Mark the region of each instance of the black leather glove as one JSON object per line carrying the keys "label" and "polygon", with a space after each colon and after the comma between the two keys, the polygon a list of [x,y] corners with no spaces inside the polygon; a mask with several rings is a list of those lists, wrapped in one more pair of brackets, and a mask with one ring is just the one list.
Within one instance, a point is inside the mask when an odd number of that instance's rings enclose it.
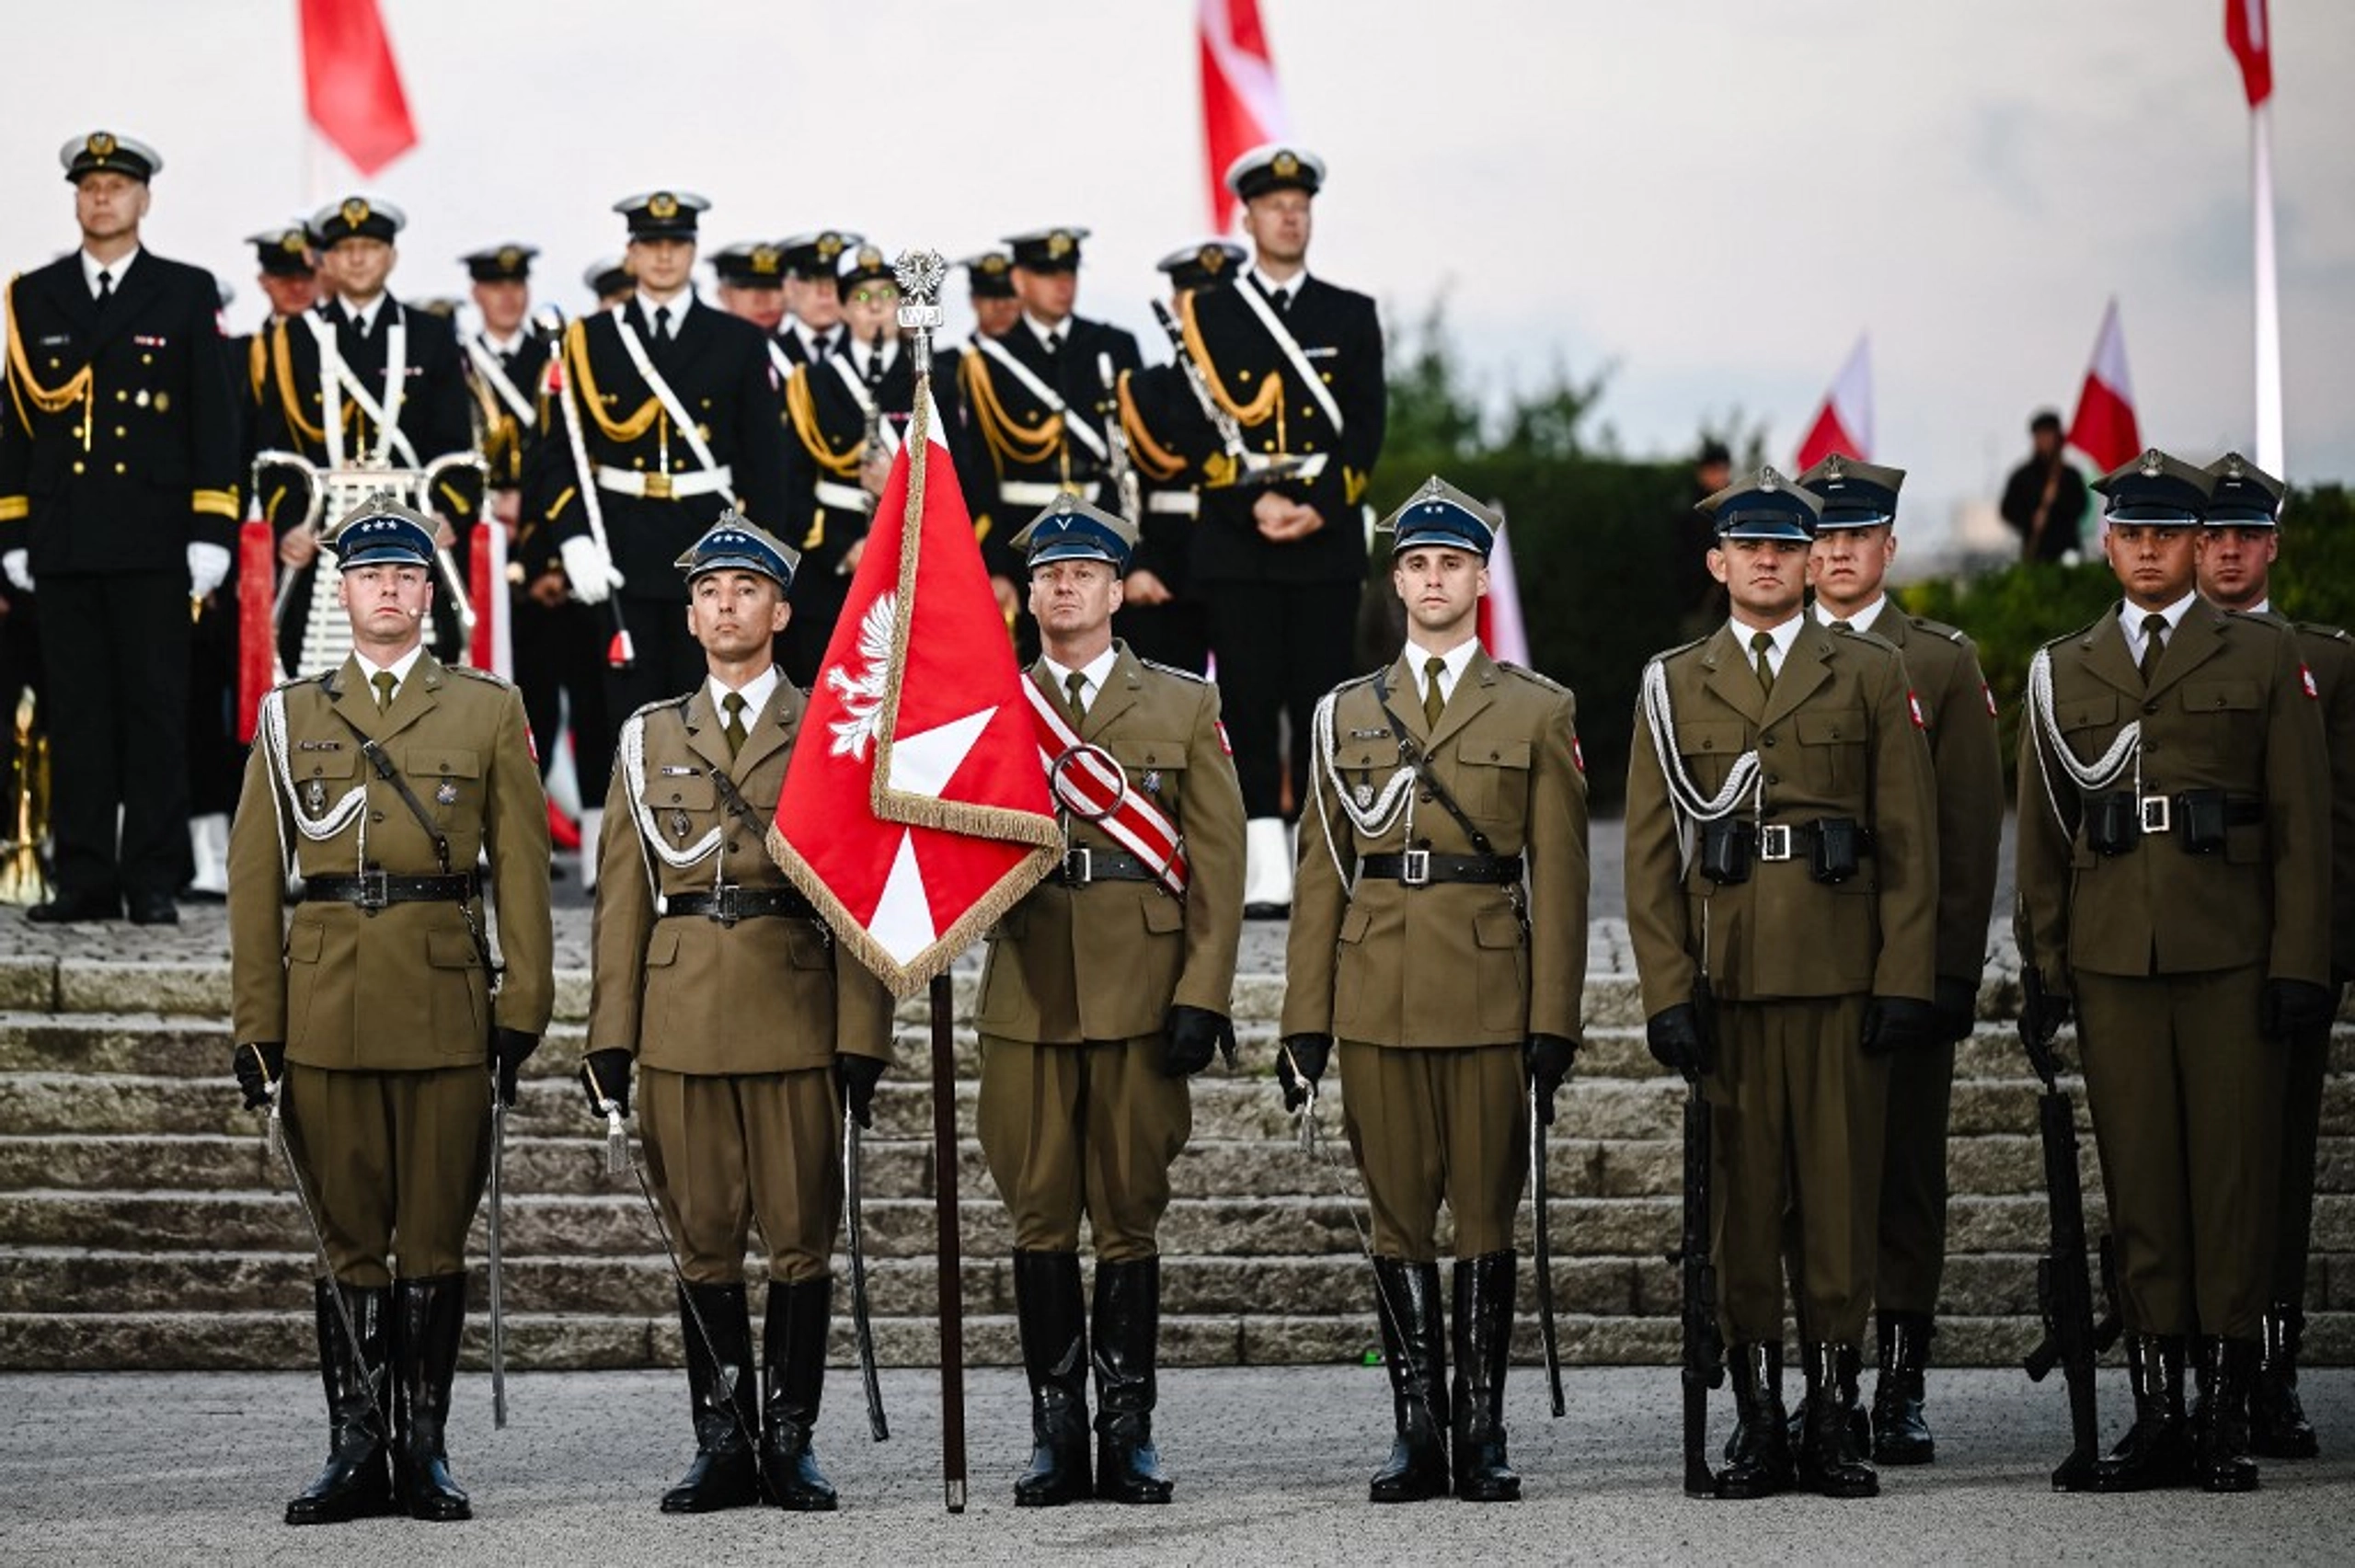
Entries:
{"label": "black leather glove", "polygon": [[1277,1059],[1276,1070],[1286,1111],[1298,1111],[1320,1081],[1327,1064],[1334,1041],[1328,1034],[1301,1034],[1283,1037]]}
{"label": "black leather glove", "polygon": [[1183,1004],[1171,1004],[1165,1020],[1163,1073],[1169,1078],[1185,1078],[1209,1067],[1214,1056],[1223,1051],[1231,1065],[1235,1054],[1235,1035],[1230,1019],[1220,1013]]}
{"label": "black leather glove", "polygon": [[1579,1042],[1569,1038],[1547,1034],[1533,1034],[1524,1045],[1524,1060],[1531,1078],[1539,1120],[1543,1126],[1553,1126],[1556,1115],[1556,1096],[1571,1071]]}
{"label": "black leather glove", "polygon": [[1647,1046],[1656,1061],[1692,1081],[1706,1073],[1710,1067],[1697,1008],[1690,1002],[1679,1002],[1648,1017],[1646,1027]]}
{"label": "black leather glove", "polygon": [[1978,988],[1975,980],[1942,976],[1935,980],[1935,1004],[1941,1041],[1958,1041],[1970,1037],[1975,1028]]}
{"label": "black leather glove", "polygon": [[518,1073],[522,1065],[538,1048],[539,1036],[502,1026],[494,1026],[488,1055],[490,1065],[495,1072],[499,1104],[511,1108],[515,1104],[518,1091]]}
{"label": "black leather glove", "polygon": [[233,1050],[233,1070],[236,1082],[243,1093],[243,1109],[262,1111],[270,1105],[271,1088],[284,1072],[285,1047],[280,1041],[240,1044]]}
{"label": "black leather glove", "polygon": [[632,1055],[627,1050],[609,1047],[588,1052],[578,1073],[591,1116],[602,1119],[605,1114],[603,1102],[609,1098],[626,1118],[631,1105]]}
{"label": "black leather glove", "polygon": [[2260,1030],[2267,1038],[2281,1041],[2329,1025],[2336,1012],[2337,995],[2331,988],[2303,980],[2275,979],[2267,980],[2261,1000]]}
{"label": "black leather glove", "polygon": [[865,1131],[873,1129],[872,1106],[876,1088],[888,1065],[882,1059],[844,1053],[836,1058],[837,1074],[846,1107],[858,1127]]}
{"label": "black leather glove", "polygon": [[1934,1004],[1915,998],[1875,997],[1868,1001],[1865,1013],[1861,1045],[1867,1055],[1878,1055],[1931,1046],[1940,1041],[1941,1017]]}

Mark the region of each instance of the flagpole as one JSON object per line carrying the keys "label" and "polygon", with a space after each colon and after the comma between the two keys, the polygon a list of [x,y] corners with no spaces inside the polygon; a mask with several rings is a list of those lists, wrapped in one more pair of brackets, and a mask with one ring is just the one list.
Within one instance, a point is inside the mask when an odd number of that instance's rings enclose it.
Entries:
{"label": "flagpole", "polygon": [[2276,475],[2287,475],[2284,444],[2282,379],[2269,99],[2251,109],[2254,243],[2256,457],[2258,466]]}

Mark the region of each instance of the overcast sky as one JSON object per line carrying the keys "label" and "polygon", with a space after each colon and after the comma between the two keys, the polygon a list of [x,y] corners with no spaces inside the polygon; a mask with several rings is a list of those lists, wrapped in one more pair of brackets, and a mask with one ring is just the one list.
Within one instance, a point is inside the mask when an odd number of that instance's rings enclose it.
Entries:
{"label": "overcast sky", "polygon": [[[2107,298],[2119,295],[2144,436],[2195,459],[2252,441],[2247,114],[2214,0],[1988,0],[1936,5],[1836,0],[1260,0],[1297,139],[1329,161],[1312,266],[1411,320],[1444,290],[1467,361],[1491,389],[1612,368],[1600,415],[1631,453],[1684,452],[1705,417],[1766,423],[1770,454],[1786,461],[1858,332],[1872,333],[1879,459],[1910,468],[1909,513],[1925,530],[1999,487],[2037,405],[2072,406]],[[381,0],[423,141],[374,181],[311,189],[293,0],[103,0],[16,18],[0,75],[0,265],[33,266],[74,242],[57,143],[101,126],[151,142],[166,156],[147,236],[158,251],[210,265],[237,286],[236,326],[263,309],[239,236],[355,188],[393,200],[411,215],[394,286],[404,295],[464,292],[458,253],[510,238],[543,246],[545,294],[574,310],[581,268],[621,244],[613,199],[664,184],[709,195],[708,246],[834,223],[954,255],[1048,222],[1092,226],[1080,306],[1151,337],[1152,261],[1206,224],[1191,0],[963,0],[859,6],[772,0],[485,5],[481,0]],[[2300,480],[2355,475],[2355,8],[2340,0],[2276,0],[2276,145],[2290,468]]]}

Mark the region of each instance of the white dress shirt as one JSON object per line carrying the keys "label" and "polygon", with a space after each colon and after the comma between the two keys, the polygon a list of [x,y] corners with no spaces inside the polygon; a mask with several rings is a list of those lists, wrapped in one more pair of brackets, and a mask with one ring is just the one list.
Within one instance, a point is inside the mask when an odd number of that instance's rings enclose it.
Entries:
{"label": "white dress shirt", "polygon": [[[1117,660],[1118,649],[1115,646],[1108,647],[1077,672],[1082,677],[1081,704],[1083,711],[1092,710]],[[1042,660],[1050,673],[1056,695],[1069,697],[1068,679],[1074,671],[1056,662],[1051,657],[1042,655]]]}
{"label": "white dress shirt", "polygon": [[777,667],[771,665],[741,687],[732,688],[727,685],[716,675],[707,677],[706,689],[715,712],[724,725],[727,715],[724,700],[730,691],[740,692],[744,699],[744,723],[748,730],[764,710],[781,678]]}
{"label": "white dress shirt", "polygon": [[1478,646],[1476,637],[1468,637],[1442,655],[1409,638],[1405,647],[1405,657],[1411,666],[1416,684],[1416,697],[1420,702],[1427,694],[1425,669],[1428,660],[1435,657],[1442,659],[1443,667],[1439,677],[1442,703],[1449,700]]}
{"label": "white dress shirt", "polygon": [[1854,632],[1869,633],[1876,624],[1888,601],[1886,595],[1880,595],[1862,610],[1853,614],[1844,615],[1833,614],[1820,599],[1812,607],[1814,615],[1819,623],[1828,626],[1837,621],[1845,623]]}
{"label": "white dress shirt", "polygon": [[1770,670],[1779,676],[1785,661],[1795,642],[1805,618],[1803,614],[1795,614],[1776,626],[1769,628],[1753,627],[1736,618],[1729,619],[1729,629],[1745,658],[1755,668],[1755,651],[1752,647],[1752,638],[1757,631],[1765,630],[1773,640],[1767,653]]}
{"label": "white dress shirt", "polygon": [[120,292],[127,272],[142,252],[136,246],[129,253],[110,262],[100,262],[86,249],[79,253],[86,285],[94,301],[98,296],[100,290],[98,274],[103,270],[110,275],[113,292]]}
{"label": "white dress shirt", "polygon": [[353,657],[361,670],[363,684],[373,700],[375,675],[387,670],[394,676],[396,683],[393,695],[396,697],[423,652],[421,642],[388,666],[378,665],[355,649]]}
{"label": "white dress shirt", "polygon": [[2188,592],[2175,602],[2157,612],[2147,611],[2129,601],[2123,601],[2118,617],[2131,660],[2139,667],[2144,656],[2144,638],[2142,624],[2147,615],[2156,613],[2164,617],[2166,624],[2165,640],[2170,643],[2197,595]]}

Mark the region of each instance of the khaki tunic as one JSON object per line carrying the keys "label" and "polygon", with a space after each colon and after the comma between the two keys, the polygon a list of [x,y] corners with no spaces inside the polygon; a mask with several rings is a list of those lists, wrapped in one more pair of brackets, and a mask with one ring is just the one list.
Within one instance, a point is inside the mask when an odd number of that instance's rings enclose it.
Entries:
{"label": "khaki tunic", "polygon": [[[2131,1332],[2255,1338],[2271,1276],[2284,1069],[2279,1045],[2259,1038],[2257,1007],[2267,978],[2325,982],[2329,976],[2329,770],[2318,703],[2308,689],[2294,636],[2278,625],[2194,601],[2167,644],[2146,692],[2115,612],[2050,646],[2052,712],[2063,741],[2081,761],[2097,760],[2129,720],[2142,725],[2139,787],[2145,797],[2208,788],[2262,804],[2263,822],[2229,827],[2222,853],[2190,855],[2175,835],[2146,835],[2120,855],[2101,856],[2085,840],[2082,800],[2034,724],[2023,731],[2019,776],[2018,881],[2032,949],[2049,988],[2079,1000],[2079,1038],[2119,1259],[2124,1320]],[[2132,770],[2112,788],[2135,788]]]}
{"label": "khaki tunic", "polygon": [[[398,876],[441,874],[432,838],[361,754],[362,737],[380,742],[449,843],[450,867],[462,873],[487,860],[505,968],[494,1022],[534,1036],[545,1031],[554,1003],[546,808],[520,693],[495,676],[444,667],[422,653],[384,713],[351,658],[335,672],[281,687],[286,776],[280,773],[265,732],[251,750],[231,839],[228,905],[235,1029],[239,1042],[283,1041],[288,1050],[287,1118],[339,1278],[380,1285],[396,1253],[404,1277],[455,1272],[487,1171],[488,979],[455,901],[397,903],[372,912],[340,901],[284,905],[286,853],[301,876],[353,876],[365,865]],[[293,825],[297,817],[316,822],[355,790],[365,797],[353,820],[333,836],[314,841]]]}
{"label": "khaki tunic", "polygon": [[[1123,1262],[1155,1254],[1157,1225],[1168,1200],[1167,1171],[1191,1130],[1189,1084],[1161,1072],[1164,1018],[1176,1003],[1229,1015],[1242,922],[1244,821],[1239,787],[1219,721],[1219,692],[1199,677],[1141,660],[1123,646],[1077,731],[1120,761],[1130,785],[1177,822],[1190,870],[1183,900],[1147,882],[1105,881],[1073,888],[1051,880],[1036,887],[989,932],[976,1024],[983,1043],[978,1133],[994,1178],[1010,1210],[1017,1250],[1075,1251],[1085,1214],[1100,1258]],[[1070,845],[1108,852],[1121,848],[1099,825],[1070,821]],[[1060,706],[1063,696],[1041,660],[1028,673]]]}
{"label": "khaki tunic", "polygon": [[1815,882],[1803,850],[1787,862],[1753,864],[1748,882],[1717,886],[1683,862],[1678,821],[1649,729],[1640,715],[1628,771],[1626,881],[1630,933],[1647,1015],[1691,1000],[1704,944],[1718,1011],[1716,1060],[1705,1086],[1716,1106],[1714,1223],[1727,1333],[1738,1342],[1781,1337],[1781,1240],[1786,1209],[1796,1211],[1802,1314],[1811,1334],[1832,1343],[1855,1343],[1872,1301],[1888,1063],[1861,1050],[1862,998],[1932,998],[1937,956],[1937,804],[1930,755],[1901,655],[1882,640],[1809,624],[1802,625],[1769,695],[1730,625],[1663,657],[1675,756],[1705,795],[1716,793],[1742,752],[1758,752],[1764,822],[1803,825],[1826,817],[1854,818],[1874,842],[1855,876],[1836,886]]}
{"label": "khaki tunic", "polygon": [[[797,1282],[826,1275],[841,1222],[841,1100],[833,1065],[841,1054],[890,1059],[892,1007],[888,991],[816,919],[766,916],[727,923],[701,915],[665,915],[667,899],[726,883],[754,890],[789,890],[790,885],[766,852],[765,838],[807,700],[782,680],[760,713],[748,714],[743,749],[732,760],[707,681],[685,697],[645,708],[626,721],[607,803],[592,930],[594,956],[588,1049],[629,1049],[641,1070],[637,1106],[651,1173],[690,1281],[728,1284],[741,1279],[750,1222],[759,1220],[772,1281]],[[715,775],[724,771],[759,821],[747,822],[732,809]],[[648,847],[656,841],[682,856],[717,832],[711,846],[686,865],[672,865]]]}
{"label": "khaki tunic", "polygon": [[[1372,1196],[1378,1253],[1419,1263],[1435,1258],[1438,1204],[1453,1208],[1458,1257],[1507,1248],[1528,1159],[1523,1045],[1535,1033],[1578,1040],[1587,949],[1588,807],[1570,692],[1476,649],[1433,727],[1424,721],[1422,677],[1412,645],[1386,672],[1392,723],[1369,676],[1343,685],[1332,695],[1333,768],[1315,763],[1311,801],[1302,815],[1281,1032],[1336,1036],[1345,1091],[1345,1127]],[[1418,887],[1357,874],[1363,857],[1424,847],[1442,856],[1476,853],[1467,831],[1419,782],[1410,787],[1412,807],[1378,837],[1364,833],[1346,813],[1337,788],[1378,795],[1419,753],[1499,856],[1523,858],[1522,887],[1444,883]],[[1430,1053],[1429,1062],[1393,1060]]]}

